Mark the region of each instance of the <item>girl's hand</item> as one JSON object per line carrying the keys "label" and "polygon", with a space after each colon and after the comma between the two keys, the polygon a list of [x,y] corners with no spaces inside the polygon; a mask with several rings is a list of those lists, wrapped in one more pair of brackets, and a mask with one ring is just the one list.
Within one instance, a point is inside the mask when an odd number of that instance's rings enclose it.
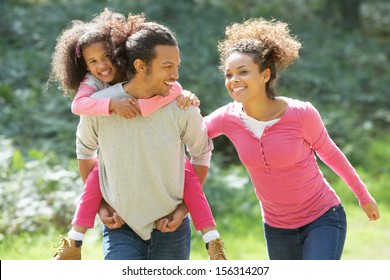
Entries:
{"label": "girl's hand", "polygon": [[191,105],[200,107],[200,102],[196,95],[187,90],[183,90],[178,96],[177,99],[176,97],[178,107],[181,109],[187,110]]}
{"label": "girl's hand", "polygon": [[130,98],[111,99],[110,106],[110,108],[109,108],[111,112],[126,118],[130,119],[136,117],[137,115],[141,115],[140,109],[138,103],[139,102],[135,99],[130,97]]}
{"label": "girl's hand", "polygon": [[372,199],[369,203],[366,204],[361,206],[363,210],[366,214],[370,221],[378,220],[380,217],[380,216],[377,204],[375,201],[375,200]]}

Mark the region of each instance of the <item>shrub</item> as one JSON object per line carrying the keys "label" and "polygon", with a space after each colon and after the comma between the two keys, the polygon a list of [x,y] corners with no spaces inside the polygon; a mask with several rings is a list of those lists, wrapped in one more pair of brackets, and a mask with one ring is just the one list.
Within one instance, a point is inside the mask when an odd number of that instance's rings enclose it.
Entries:
{"label": "shrub", "polygon": [[0,220],[0,240],[4,238],[4,235],[13,234],[18,234],[21,232],[43,232],[52,227],[62,227],[69,225],[75,208],[76,199],[81,191],[76,190],[77,186],[81,186],[76,166],[71,164],[66,168],[53,153],[46,153],[36,150],[31,150],[26,159],[19,150],[14,148],[10,140],[2,137],[0,139],[0,198],[2,202],[0,208],[1,213]]}

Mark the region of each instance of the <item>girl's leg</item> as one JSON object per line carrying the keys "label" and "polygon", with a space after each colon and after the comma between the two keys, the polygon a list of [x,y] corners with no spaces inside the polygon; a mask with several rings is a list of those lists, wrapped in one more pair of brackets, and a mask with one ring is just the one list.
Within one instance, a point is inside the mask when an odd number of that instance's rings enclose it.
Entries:
{"label": "girl's leg", "polygon": [[78,204],[72,224],[72,228],[68,234],[68,238],[61,237],[61,242],[54,247],[59,247],[58,251],[54,254],[53,260],[81,260],[81,247],[84,235],[88,228],[94,226],[94,221],[102,199],[102,195],[100,191],[100,188],[98,172],[98,163],[96,163],[94,167],[87,177],[83,191]]}
{"label": "girl's leg", "polygon": [[186,157],[185,166],[185,178],[183,199],[189,211],[193,221],[195,229],[201,231],[210,259],[215,260],[222,260],[226,259],[223,242],[219,237],[219,234],[215,226],[216,225],[210,207],[203,191],[202,186],[196,173],[190,161]]}
{"label": "girl's leg", "polygon": [[185,172],[184,193],[183,198],[186,205],[192,217],[195,229],[199,230],[207,228],[214,229],[216,224],[213,217],[210,207],[203,191],[198,177],[190,161],[186,157],[185,166]]}
{"label": "girl's leg", "polygon": [[96,163],[94,167],[87,177],[83,191],[76,209],[75,215],[72,222],[73,228],[81,229],[85,232],[87,228],[92,228],[94,225],[95,218],[99,208],[102,199],[102,195],[100,189],[99,177],[98,170],[98,163]]}

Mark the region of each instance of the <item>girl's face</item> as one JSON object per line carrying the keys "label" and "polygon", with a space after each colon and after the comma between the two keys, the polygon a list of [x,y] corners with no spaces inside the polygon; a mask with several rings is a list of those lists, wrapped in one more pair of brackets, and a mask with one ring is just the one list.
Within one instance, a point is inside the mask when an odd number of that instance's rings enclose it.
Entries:
{"label": "girl's face", "polygon": [[225,69],[225,85],[231,97],[236,101],[244,104],[256,98],[266,96],[265,86],[267,81],[269,80],[269,70],[267,69],[262,72],[259,71],[259,67],[253,60],[251,56],[241,53],[231,53],[226,62]]}
{"label": "girl's face", "polygon": [[95,42],[90,45],[83,48],[82,51],[83,57],[87,67],[87,70],[95,77],[103,82],[108,83],[114,83],[119,81],[115,81],[119,75],[117,67],[113,65],[109,58],[109,54],[105,42],[101,41],[99,42]]}

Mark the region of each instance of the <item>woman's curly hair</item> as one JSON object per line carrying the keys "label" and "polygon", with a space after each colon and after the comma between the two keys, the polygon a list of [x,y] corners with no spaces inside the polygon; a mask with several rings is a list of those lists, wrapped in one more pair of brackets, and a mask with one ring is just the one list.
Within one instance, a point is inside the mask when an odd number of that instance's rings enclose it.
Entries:
{"label": "woman's curly hair", "polygon": [[52,56],[51,65],[51,70],[47,84],[49,87],[52,82],[59,82],[65,96],[73,98],[86,74],[87,70],[82,54],[82,49],[94,43],[104,41],[106,44],[112,63],[118,67],[120,71],[124,71],[116,58],[119,53],[124,52],[126,39],[137,30],[137,26],[143,23],[144,19],[143,15],[134,16],[129,14],[127,18],[123,15],[112,11],[106,8],[101,13],[96,15],[90,22],[86,22],[78,20],[72,21],[68,27],[58,36],[56,46]]}
{"label": "woman's curly hair", "polygon": [[271,76],[266,85],[266,90],[268,97],[274,99],[277,94],[275,87],[279,71],[286,68],[299,58],[299,51],[301,44],[296,38],[291,35],[287,24],[283,22],[274,20],[268,21],[259,17],[258,19],[250,19],[240,24],[234,23],[226,28],[226,38],[218,43],[218,50],[220,54],[220,64],[219,69],[224,72],[227,59],[233,53],[237,52],[246,54],[252,57],[255,63],[259,65],[259,72],[269,68],[271,71]]}

